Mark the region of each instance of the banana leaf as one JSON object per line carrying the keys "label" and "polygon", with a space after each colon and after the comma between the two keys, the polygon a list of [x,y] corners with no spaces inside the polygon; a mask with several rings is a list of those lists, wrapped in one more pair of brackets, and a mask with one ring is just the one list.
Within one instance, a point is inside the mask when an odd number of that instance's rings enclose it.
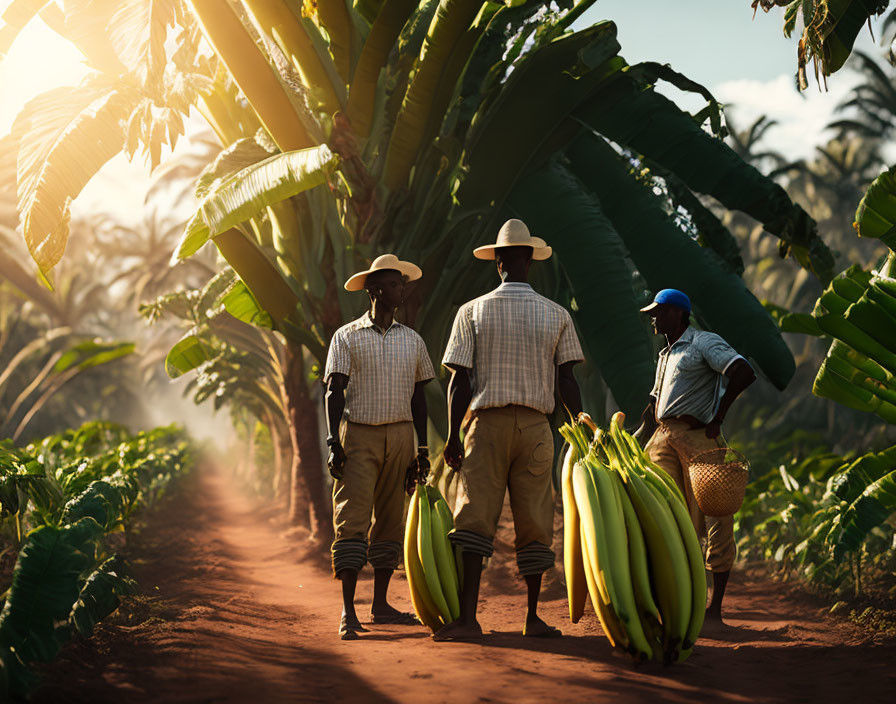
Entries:
{"label": "banana leaf", "polygon": [[859,236],[879,239],[892,250],[896,252],[896,167],[891,167],[875,179],[861,200],[856,211],[854,226]]}
{"label": "banana leaf", "polygon": [[560,261],[575,302],[574,316],[590,358],[594,359],[617,404],[630,417],[637,417],[646,405],[654,376],[653,349],[638,310],[639,302],[632,285],[632,272],[627,264],[625,246],[609,220],[603,213],[599,202],[560,162],[553,163],[518,182],[508,198],[507,205],[525,222],[535,234],[549,242]]}
{"label": "banana leaf", "polygon": [[705,132],[692,117],[651,87],[624,73],[604,85],[576,110],[576,117],[603,136],[656,162],[672,173],[692,190],[712,196],[728,208],[741,211],[760,221],[766,230],[779,237],[787,244],[804,267],[809,268],[825,283],[833,276],[833,256],[818,236],[815,222],[797,205],[792,202],[783,188],[746,162],[722,141]]}
{"label": "banana leaf", "polygon": [[857,499],[865,490],[870,485],[892,471],[896,468],[896,445],[880,452],[867,454],[858,458],[839,471],[828,480],[828,489],[837,499],[851,503]]}
{"label": "banana leaf", "polygon": [[[492,204],[501,204],[517,179],[544,141],[548,139],[578,105],[590,95],[598,85],[615,75],[625,66],[625,62],[617,56],[620,46],[616,38],[616,25],[611,22],[603,22],[582,31],[563,37],[533,51],[516,66],[496,99],[480,107],[467,138],[463,158],[466,175],[460,183],[456,196],[460,208],[466,212],[489,209]],[[533,95],[539,98],[533,102]]]}
{"label": "banana leaf", "polygon": [[868,486],[843,514],[840,523],[840,530],[834,549],[835,559],[840,559],[848,553],[859,549],[869,532],[887,520],[896,510],[896,470],[893,470]]}
{"label": "banana leaf", "polygon": [[120,596],[133,593],[137,584],[124,573],[124,563],[118,555],[114,555],[102,563],[86,580],[71,611],[68,619],[71,626],[83,637],[89,637],[98,623],[116,610],[120,604]]}
{"label": "banana leaf", "polygon": [[709,330],[716,332],[744,356],[754,360],[775,386],[783,390],[795,372],[794,360],[771,317],[738,276],[729,271],[714,252],[702,247],[681,230],[665,211],[662,203],[649,186],[634,180],[631,165],[616,153],[602,138],[585,131],[566,150],[572,171],[599,200],[603,211],[621,237],[636,267],[652,289],[657,290],[668,287],[681,289],[689,295],[700,318]]}
{"label": "banana leaf", "polygon": [[191,331],[175,344],[168,353],[165,360],[165,366],[166,372],[172,379],[196,368],[213,357],[213,351],[210,346],[199,337],[195,331]]}
{"label": "banana leaf", "polygon": [[12,0],[4,10],[0,19],[4,23],[0,28],[0,61],[5,56],[18,34],[45,6],[49,4],[49,0]]}
{"label": "banana leaf", "polygon": [[71,202],[106,162],[122,150],[125,138],[122,124],[136,104],[137,96],[128,90],[119,88],[103,80],[96,79],[75,88],[59,88],[46,92],[28,102],[15,121],[12,131],[19,143],[17,174],[18,214],[28,249],[43,275],[47,276],[62,256],[68,239]]}
{"label": "banana leaf", "polygon": [[266,207],[326,182],[328,174],[336,167],[337,158],[325,144],[317,147],[278,154],[234,173],[210,191],[201,202],[197,211],[188,223],[175,254],[175,259],[183,259],[192,255],[211,238],[222,234],[239,224],[261,213]]}

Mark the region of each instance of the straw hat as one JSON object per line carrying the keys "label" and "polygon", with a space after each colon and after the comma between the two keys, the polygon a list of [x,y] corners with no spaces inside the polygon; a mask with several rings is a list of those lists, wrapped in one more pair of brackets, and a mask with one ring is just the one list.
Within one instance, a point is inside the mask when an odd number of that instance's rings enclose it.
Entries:
{"label": "straw hat", "polygon": [[385,254],[376,258],[367,270],[357,273],[352,276],[345,282],[344,287],[347,291],[359,291],[364,288],[367,276],[373,272],[385,270],[396,270],[404,276],[410,281],[416,280],[422,277],[422,271],[418,266],[410,262],[400,260],[393,254]]}
{"label": "straw hat", "polygon": [[482,246],[475,249],[473,253],[476,258],[483,260],[495,260],[495,249],[502,247],[519,246],[528,246],[533,248],[533,260],[545,260],[551,257],[552,251],[551,247],[547,246],[545,241],[536,237],[532,237],[527,227],[521,220],[515,219],[507,220],[499,231],[495,244]]}

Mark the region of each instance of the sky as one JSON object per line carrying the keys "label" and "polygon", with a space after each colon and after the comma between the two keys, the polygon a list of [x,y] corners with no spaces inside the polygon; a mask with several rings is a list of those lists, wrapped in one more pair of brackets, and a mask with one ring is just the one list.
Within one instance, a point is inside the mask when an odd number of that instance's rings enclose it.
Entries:
{"label": "sky", "polygon": [[[623,55],[630,64],[646,60],[669,63],[673,68],[709,88],[718,99],[729,105],[734,125],[743,126],[765,113],[780,123],[768,133],[766,145],[793,158],[810,157],[835,106],[847,94],[857,79],[846,69],[831,78],[828,93],[812,85],[802,95],[795,90],[793,76],[796,69],[796,38],[784,38],[780,8],[767,14],[759,12],[754,21],[749,0],[599,0],[576,24],[577,29],[606,18],[616,22]],[[37,19],[27,25],[0,66],[0,134],[8,133],[15,116],[28,99],[59,85],[77,85],[87,72],[80,54]],[[74,204],[74,214],[109,209],[131,224],[140,215],[147,182],[147,168],[140,158],[130,164],[121,156],[114,159],[88,185]],[[691,112],[699,108],[702,100],[666,87],[662,90]],[[873,43],[867,30],[863,30],[857,45],[866,51],[882,53]],[[10,1],[0,0],[0,12]]]}
{"label": "sky", "polygon": [[[754,20],[750,0],[598,0],[576,25],[576,29],[607,18],[616,22],[622,56],[631,64],[643,61],[667,62],[674,69],[708,88],[716,98],[726,104],[734,126],[746,126],[762,114],[769,115],[780,123],[767,133],[766,145],[792,158],[811,157],[837,104],[849,93],[858,79],[847,67],[829,78],[827,93],[819,89],[813,79],[808,89],[800,94],[795,87],[797,37],[785,38],[782,31],[783,9],[775,8],[769,13],[757,12]],[[868,53],[882,55],[884,50],[875,45],[867,29],[863,29],[855,46]],[[663,90],[692,113],[702,102],[698,97],[683,96],[674,89]]]}

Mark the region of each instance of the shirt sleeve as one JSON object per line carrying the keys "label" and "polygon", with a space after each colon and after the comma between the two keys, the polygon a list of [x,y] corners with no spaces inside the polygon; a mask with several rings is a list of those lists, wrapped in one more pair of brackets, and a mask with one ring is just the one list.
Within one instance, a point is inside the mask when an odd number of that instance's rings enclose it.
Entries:
{"label": "shirt sleeve", "polygon": [[415,378],[415,383],[433,379],[435,375],[433,366],[427,349],[425,343],[422,338],[418,336],[417,339],[418,354]]}
{"label": "shirt sleeve", "polygon": [[745,359],[722,338],[718,335],[713,333],[704,333],[701,337],[699,348],[703,358],[709,367],[720,374],[724,374],[730,365],[738,359]]}
{"label": "shirt sleeve", "polygon": [[337,331],[332,338],[328,352],[325,368],[324,383],[328,380],[332,374],[337,373],[350,377],[351,365],[351,355],[346,341],[342,331]]}
{"label": "shirt sleeve", "polygon": [[458,312],[455,318],[450,336],[442,361],[443,365],[454,365],[469,368],[473,367],[475,348],[475,340],[470,307],[465,305]]}
{"label": "shirt sleeve", "polygon": [[564,320],[555,354],[555,364],[558,366],[571,361],[584,361],[584,355],[571,317],[567,311],[563,308]]}

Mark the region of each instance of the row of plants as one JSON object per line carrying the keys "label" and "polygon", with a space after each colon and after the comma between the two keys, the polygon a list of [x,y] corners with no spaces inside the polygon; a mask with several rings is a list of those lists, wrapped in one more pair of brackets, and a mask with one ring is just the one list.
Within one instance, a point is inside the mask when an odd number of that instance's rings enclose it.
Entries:
{"label": "row of plants", "polygon": [[33,666],[51,661],[72,635],[89,636],[97,623],[118,608],[120,596],[135,588],[115,547],[122,543],[115,535],[125,532],[136,511],[153,505],[173,481],[194,466],[194,452],[183,430],[173,425],[131,435],[126,428],[112,423],[93,422],[17,449],[10,440],[0,441],[0,530],[7,553],[17,553],[0,616],[0,700],[23,699],[37,682]]}

